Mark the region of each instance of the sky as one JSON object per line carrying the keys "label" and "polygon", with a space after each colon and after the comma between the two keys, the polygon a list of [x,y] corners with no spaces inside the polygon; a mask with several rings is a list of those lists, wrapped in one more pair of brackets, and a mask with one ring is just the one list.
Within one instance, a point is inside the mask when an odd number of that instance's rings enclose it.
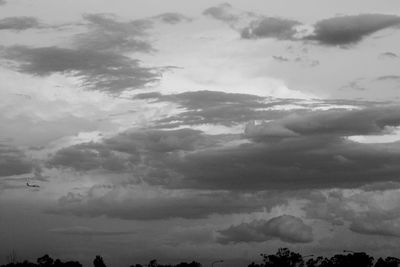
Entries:
{"label": "sky", "polygon": [[89,267],[95,255],[102,255],[107,265],[118,267],[147,262],[155,258],[164,263],[196,260],[206,265],[223,258],[222,266],[243,266],[258,260],[260,253],[273,253],[282,246],[301,253],[330,256],[347,250],[367,252],[376,257],[400,255],[400,48],[400,4],[398,0],[375,1],[371,0],[307,0],[303,1],[237,0],[228,2],[181,0],[158,1],[120,0],[111,1],[99,0],[0,0],[0,252],[0,264],[14,249],[19,260],[33,260],[45,254],[64,260],[78,260]]}

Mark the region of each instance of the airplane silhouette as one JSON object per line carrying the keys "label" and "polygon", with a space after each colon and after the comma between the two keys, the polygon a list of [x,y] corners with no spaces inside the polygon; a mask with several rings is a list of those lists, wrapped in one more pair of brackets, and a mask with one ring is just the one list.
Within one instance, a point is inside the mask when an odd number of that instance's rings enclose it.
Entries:
{"label": "airplane silhouette", "polygon": [[38,188],[41,186],[34,184],[29,184],[29,181],[27,179],[26,185],[29,187],[33,187]]}

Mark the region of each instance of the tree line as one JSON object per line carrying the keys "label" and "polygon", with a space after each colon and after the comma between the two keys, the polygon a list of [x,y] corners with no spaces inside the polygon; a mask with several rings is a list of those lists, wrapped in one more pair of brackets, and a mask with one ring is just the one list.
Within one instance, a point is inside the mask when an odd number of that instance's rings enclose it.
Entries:
{"label": "tree line", "polygon": [[[400,267],[400,259],[395,257],[379,258],[376,260],[371,256],[366,253],[362,252],[344,251],[344,254],[337,254],[331,257],[325,257],[310,255],[304,256],[298,253],[293,252],[286,248],[281,248],[274,254],[261,254],[261,260],[259,263],[253,262],[248,265],[248,267]],[[36,263],[28,261],[18,262],[16,259],[15,251],[7,257],[8,263],[0,266],[1,267],[82,267],[81,263],[77,261],[69,261],[63,262],[59,259],[54,260],[47,254],[37,259]],[[147,264],[133,264],[128,267],[203,267],[200,263],[193,261],[188,263],[184,262],[174,265],[165,265],[158,263],[158,261],[154,259]],[[102,257],[97,255],[93,261],[93,267],[107,267]],[[221,260],[218,264],[221,267],[225,266]]]}

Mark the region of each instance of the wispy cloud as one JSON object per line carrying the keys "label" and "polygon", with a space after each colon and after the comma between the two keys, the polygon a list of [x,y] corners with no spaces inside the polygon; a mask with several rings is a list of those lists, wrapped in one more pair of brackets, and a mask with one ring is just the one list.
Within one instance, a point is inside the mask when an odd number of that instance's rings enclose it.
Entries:
{"label": "wispy cloud", "polygon": [[74,226],[70,227],[67,227],[50,229],[49,231],[53,233],[65,235],[69,235],[74,236],[72,235],[81,236],[112,236],[129,235],[136,234],[136,232],[134,231],[119,231],[101,230],[97,230],[89,227],[81,226]]}

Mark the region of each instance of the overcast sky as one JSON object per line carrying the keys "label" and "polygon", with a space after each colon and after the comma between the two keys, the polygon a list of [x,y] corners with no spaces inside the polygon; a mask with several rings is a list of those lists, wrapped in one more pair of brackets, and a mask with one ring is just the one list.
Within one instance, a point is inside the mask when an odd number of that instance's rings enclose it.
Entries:
{"label": "overcast sky", "polygon": [[268,0],[202,1],[77,0],[71,1],[37,0],[0,0],[0,252],[0,264],[14,248],[19,259],[34,259],[47,253],[56,258],[78,260],[89,266],[95,255],[101,254],[110,266],[127,266],[156,258],[162,262],[197,260],[207,265],[213,260],[224,259],[227,266],[243,266],[258,258],[260,253],[274,253],[278,247],[288,247],[303,254],[333,255],[345,249],[368,252],[375,256],[400,255],[400,4],[398,0],[338,0],[272,1]]}

